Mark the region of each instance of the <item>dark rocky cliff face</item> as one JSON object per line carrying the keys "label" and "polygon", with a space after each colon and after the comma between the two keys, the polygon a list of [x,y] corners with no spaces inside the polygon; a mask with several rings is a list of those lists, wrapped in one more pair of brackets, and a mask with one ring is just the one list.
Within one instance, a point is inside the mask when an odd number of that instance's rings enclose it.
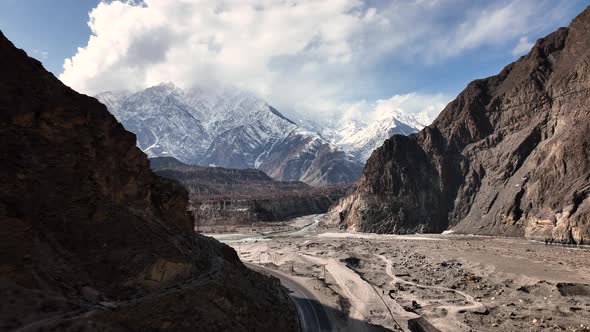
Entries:
{"label": "dark rocky cliff face", "polygon": [[179,184],[157,177],[150,171],[148,159],[135,145],[135,135],[125,131],[105,107],[94,99],[77,93],[62,84],[38,62],[15,48],[0,32],[0,175],[0,330],[24,329],[145,331],[150,330],[296,330],[295,313],[276,280],[264,277],[245,268],[232,249],[209,238],[194,235],[191,218],[186,213],[187,193]]}
{"label": "dark rocky cliff face", "polygon": [[201,225],[247,225],[256,222],[266,222],[283,221],[302,216],[326,213],[331,206],[339,200],[344,194],[337,195],[336,193],[332,195],[304,196],[292,196],[272,198],[230,199],[220,199],[197,201],[193,201],[191,205],[191,210],[195,218],[195,224]]}
{"label": "dark rocky cliff face", "polygon": [[438,232],[451,228],[458,232],[493,235],[521,236],[540,239],[552,238],[558,241],[584,243],[590,239],[590,10],[586,9],[566,28],[562,28],[538,41],[530,53],[504,68],[498,75],[470,83],[464,91],[446,107],[434,123],[417,134],[409,137],[393,136],[368,159],[358,190],[333,209],[325,221],[360,231],[389,233]]}
{"label": "dark rocky cliff face", "polygon": [[188,189],[190,200],[189,209],[193,214],[196,225],[227,225],[248,224],[260,221],[282,221],[300,216],[325,213],[336,202],[355,187],[351,184],[332,185],[323,187],[312,187],[302,182],[296,181],[277,181],[271,178],[262,171],[254,169],[230,169],[218,167],[210,167],[190,165],[185,164],[171,157],[158,157],[150,159],[151,168],[160,176],[181,182]]}

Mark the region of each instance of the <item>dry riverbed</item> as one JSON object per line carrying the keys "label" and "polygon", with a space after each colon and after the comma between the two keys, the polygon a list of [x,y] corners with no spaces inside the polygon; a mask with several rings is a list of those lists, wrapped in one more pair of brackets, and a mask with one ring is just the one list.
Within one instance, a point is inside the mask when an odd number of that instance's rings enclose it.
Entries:
{"label": "dry riverbed", "polygon": [[583,248],[553,246],[517,239],[449,235],[403,236],[329,232],[317,228],[317,215],[287,223],[292,230],[286,230],[283,224],[277,232],[259,227],[255,233],[244,227],[238,234],[214,235],[235,248],[242,260],[251,262],[284,272],[311,290],[322,303],[333,310],[333,322],[338,329],[354,331],[380,326],[390,330],[408,330],[408,321],[422,317],[441,331],[590,331],[590,250]]}

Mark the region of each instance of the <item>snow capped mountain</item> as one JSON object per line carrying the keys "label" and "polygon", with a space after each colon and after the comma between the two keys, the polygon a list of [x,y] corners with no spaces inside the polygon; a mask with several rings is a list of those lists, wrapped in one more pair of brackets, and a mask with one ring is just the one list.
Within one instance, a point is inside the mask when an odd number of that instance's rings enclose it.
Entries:
{"label": "snow capped mountain", "polygon": [[359,178],[364,165],[360,163],[350,154],[345,152],[315,133],[303,129],[299,129],[289,133],[286,137],[275,144],[264,157],[258,168],[275,178],[298,178],[302,181],[312,185],[320,185],[326,183],[335,183],[350,182],[350,179]]}
{"label": "snow capped mountain", "polygon": [[104,92],[96,96],[125,127],[137,135],[138,146],[150,157],[171,156],[185,163],[199,165],[211,165],[232,168],[254,168],[261,169],[274,178],[280,180],[300,180],[313,185],[342,182],[355,182],[361,175],[362,165],[376,148],[394,134],[409,135],[425,127],[415,117],[392,108],[380,108],[365,121],[349,120],[337,122],[328,121],[324,122],[302,119],[293,122],[263,100],[252,94],[232,87],[195,87],[185,91],[171,83],[163,83],[137,92]]}
{"label": "snow capped mountain", "polygon": [[351,153],[360,160],[366,161],[375,149],[382,145],[386,139],[396,134],[409,135],[417,132],[425,127],[415,117],[397,110],[389,110],[385,112],[378,113],[373,120],[369,122],[363,127],[358,123],[345,126],[340,132],[340,139],[336,142],[339,147]]}
{"label": "snow capped mountain", "polygon": [[363,165],[318,134],[306,130],[294,123],[264,101],[250,93],[229,87],[198,87],[185,91],[170,83],[164,83],[135,93],[115,92],[105,92],[96,96],[125,127],[137,135],[138,146],[151,157],[172,156],[187,164],[214,165],[230,168],[259,168],[278,180],[299,180],[315,185],[339,182],[355,182],[360,176]]}
{"label": "snow capped mountain", "polygon": [[336,135],[336,143],[337,143],[345,139],[356,135],[363,130],[367,125],[359,121],[353,120],[347,120],[337,125],[336,130],[335,129]]}
{"label": "snow capped mountain", "polygon": [[413,116],[396,109],[380,108],[364,121],[360,121],[352,119],[345,120],[338,122],[328,122],[322,123],[307,119],[300,119],[296,120],[300,125],[310,131],[315,132],[341,149],[351,154],[358,160],[364,163],[375,149],[382,145],[385,140],[395,134],[408,135],[415,133],[424,128],[423,124]]}
{"label": "snow capped mountain", "polygon": [[127,91],[107,91],[102,93],[101,93],[95,97],[99,100],[110,110],[118,110],[125,99],[130,93]]}
{"label": "snow capped mountain", "polygon": [[170,83],[162,84],[128,95],[121,93],[106,92],[96,96],[123,125],[128,130],[134,132],[137,136],[138,147],[151,157],[162,156],[182,156],[181,160],[188,163],[198,162],[206,152],[210,138],[197,113],[193,111],[182,90]]}
{"label": "snow capped mountain", "polygon": [[326,140],[332,143],[336,143],[338,137],[338,133],[334,130],[331,122],[323,123],[316,121],[308,119],[303,118],[299,118],[294,122],[302,128],[313,133],[316,133]]}

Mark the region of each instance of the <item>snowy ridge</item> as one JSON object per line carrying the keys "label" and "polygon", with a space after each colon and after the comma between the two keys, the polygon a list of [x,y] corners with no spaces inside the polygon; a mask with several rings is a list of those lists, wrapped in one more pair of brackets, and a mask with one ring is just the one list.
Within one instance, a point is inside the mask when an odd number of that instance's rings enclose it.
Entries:
{"label": "snowy ridge", "polygon": [[372,152],[380,146],[388,138],[395,134],[408,135],[418,132],[425,127],[421,122],[412,115],[394,109],[392,110],[382,110],[364,122],[350,119],[337,123],[320,124],[310,120],[299,120],[299,122],[309,130],[317,132],[341,149],[351,154],[359,161],[364,162],[369,158]]}
{"label": "snowy ridge", "polygon": [[343,135],[341,140],[337,141],[337,145],[347,151],[349,151],[362,161],[366,161],[374,150],[381,146],[384,141],[395,134],[408,135],[416,133],[425,127],[413,116],[396,110],[392,110],[387,112],[383,112],[377,115],[374,120],[366,124],[364,128],[354,128],[354,130],[347,129],[353,134],[345,136]]}
{"label": "snowy ridge", "polygon": [[[310,184],[319,185],[336,182],[355,182],[360,176],[363,165],[318,134],[305,130],[287,118],[263,100],[250,93],[231,87],[195,87],[185,91],[171,83],[163,83],[135,93],[117,92],[104,92],[96,96],[125,127],[137,135],[138,146],[151,157],[172,156],[185,163],[200,165],[216,165],[228,168],[259,168],[278,180],[302,180]],[[340,165],[339,169],[326,167],[326,163]],[[341,171],[340,175],[330,174]]]}

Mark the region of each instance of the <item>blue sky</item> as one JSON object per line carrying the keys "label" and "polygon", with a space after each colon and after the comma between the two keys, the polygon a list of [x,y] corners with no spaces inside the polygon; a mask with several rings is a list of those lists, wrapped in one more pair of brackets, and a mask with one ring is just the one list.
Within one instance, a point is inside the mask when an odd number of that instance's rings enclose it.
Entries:
{"label": "blue sky", "polygon": [[[430,119],[471,80],[496,74],[501,68],[527,52],[534,41],[561,26],[566,26],[571,19],[590,4],[590,0],[416,0],[412,1],[342,0],[321,1],[295,0],[286,2],[271,0],[234,1],[186,0],[144,0],[141,6],[116,1],[82,0],[0,0],[0,29],[17,45],[39,60],[62,81],[81,92],[93,94],[106,90],[135,90],[166,81],[172,81],[181,87],[202,86],[216,84],[231,85],[252,91],[288,113],[300,113],[321,120],[363,117],[383,102]],[[402,105],[392,103],[396,96],[406,96],[413,102]]]}
{"label": "blue sky", "polygon": [[[57,0],[53,1],[43,0],[0,0],[0,30],[17,46],[26,50],[28,54],[42,61],[47,69],[56,75],[61,74],[64,60],[76,53],[77,48],[86,45],[91,32],[87,24],[89,11],[98,4],[100,0]],[[39,53],[47,51],[46,55]]]}

